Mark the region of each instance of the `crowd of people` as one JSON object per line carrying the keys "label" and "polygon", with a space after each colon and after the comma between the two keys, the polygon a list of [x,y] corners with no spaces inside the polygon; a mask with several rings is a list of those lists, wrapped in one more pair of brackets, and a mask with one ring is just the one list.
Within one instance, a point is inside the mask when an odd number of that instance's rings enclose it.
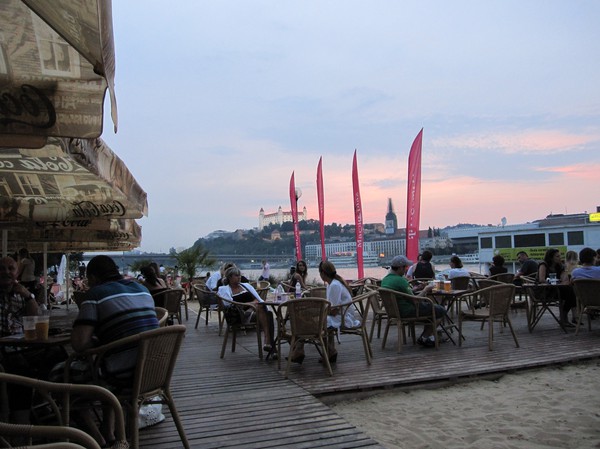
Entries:
{"label": "crowd of people", "polygon": [[[152,294],[170,287],[164,271],[154,262],[142,268],[140,279],[124,278],[115,262],[108,256],[101,255],[92,258],[85,268],[85,280],[80,287],[86,291],[85,299],[78,303],[79,310],[71,334],[71,347],[77,353],[96,345],[101,345],[138,333],[157,328],[158,323]],[[401,255],[393,257],[388,273],[380,282],[381,287],[412,295],[414,299],[398,298],[398,307],[402,317],[428,316],[434,313],[438,323],[426,325],[416,342],[425,347],[434,347],[437,327],[447,312],[446,307],[423,300],[434,287],[428,283],[411,285],[410,279],[433,279],[436,275],[431,252],[425,250],[416,263]],[[35,269],[27,250],[19,252],[18,260],[8,257],[0,258],[0,337],[23,333],[23,316],[40,314],[40,305],[36,299],[31,277]],[[569,252],[562,256],[558,249],[552,248],[546,251],[544,259],[538,262],[529,258],[525,250],[516,254],[520,265],[514,276],[514,283],[533,282],[540,284],[555,282],[568,287],[577,279],[600,279],[600,257],[597,251],[584,247],[579,253]],[[206,287],[222,298],[244,304],[253,304],[256,314],[255,318],[264,334],[265,350],[271,353],[275,350],[274,318],[255,288],[234,263],[228,262],[206,277]],[[326,288],[326,297],[330,304],[327,327],[332,330],[339,329],[343,323],[349,327],[356,325],[356,318],[351,312],[341,315],[340,307],[352,301],[353,291],[329,260],[323,260],[318,267],[319,275]],[[18,374],[46,378],[57,363],[63,362],[66,357],[64,352],[48,353],[41,357],[39,352],[24,350],[8,352],[2,348],[0,352],[0,364],[6,371]],[[103,374],[106,381],[128,382],[132,377],[135,347],[111,356],[113,362]],[[577,320],[576,297],[568,293],[572,288],[562,293],[560,317],[562,326],[572,326]],[[304,290],[311,287],[308,283],[308,267],[305,261],[298,260],[285,283],[294,292],[297,284]],[[26,422],[30,403],[27,396],[13,392],[10,396],[10,408],[14,422]],[[99,429],[86,429],[103,445],[115,437],[111,418],[107,413]],[[470,275],[458,256],[452,256],[446,279]],[[508,272],[503,256],[495,255],[490,270],[490,276]],[[333,332],[328,332],[327,343],[329,362],[336,363],[338,355]],[[305,356],[303,345],[297,345],[289,356],[293,363],[303,363]],[[261,278],[268,281],[271,277],[269,264],[263,260]],[[82,414],[80,418],[88,428],[92,419]],[[567,318],[569,313],[573,314],[571,322]]]}

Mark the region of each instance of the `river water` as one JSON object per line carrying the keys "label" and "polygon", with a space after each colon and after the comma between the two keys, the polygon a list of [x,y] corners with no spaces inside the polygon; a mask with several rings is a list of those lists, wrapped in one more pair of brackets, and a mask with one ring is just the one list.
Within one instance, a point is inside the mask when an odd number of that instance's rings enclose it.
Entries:
{"label": "river water", "polygon": [[[364,270],[365,277],[382,278],[389,272],[384,267],[365,267]],[[338,268],[337,271],[340,276],[348,281],[358,279],[358,272],[357,268],[347,267],[349,268]],[[315,284],[322,283],[317,268],[308,268],[308,284]],[[282,280],[287,279],[289,273],[289,269],[271,269],[271,275],[277,280]],[[241,270],[243,275],[252,280],[256,279],[261,275],[261,270]],[[480,273],[485,269],[482,264],[481,271],[478,263],[473,265],[465,264],[464,268],[468,271]],[[441,273],[447,271],[450,267],[446,264],[435,264],[436,272]]]}

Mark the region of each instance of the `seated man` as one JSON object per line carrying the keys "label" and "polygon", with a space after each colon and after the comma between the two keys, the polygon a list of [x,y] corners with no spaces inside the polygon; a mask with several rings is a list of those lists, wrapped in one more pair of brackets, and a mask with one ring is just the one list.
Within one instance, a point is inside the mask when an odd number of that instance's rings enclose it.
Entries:
{"label": "seated man", "polygon": [[514,278],[515,279],[514,283],[519,286],[522,285],[522,279],[519,279],[523,276],[527,276],[536,275],[538,270],[538,265],[536,261],[529,259],[528,255],[525,251],[521,251],[517,254],[517,258],[521,265]]}
{"label": "seated man", "polygon": [[[412,290],[408,281],[404,276],[407,270],[413,263],[404,256],[400,255],[393,258],[391,262],[390,272],[382,280],[381,287],[401,292],[410,295],[415,295]],[[402,317],[415,317],[417,304],[419,308],[419,316],[427,316],[432,314],[431,303],[415,299],[415,301],[408,301],[404,299],[398,299],[398,308]],[[419,344],[428,347],[435,347],[435,338],[432,333],[436,330],[430,325],[426,325],[421,336],[417,339]],[[436,326],[439,324],[446,314],[446,309],[440,305],[435,305],[435,314],[437,319]],[[420,292],[418,296],[425,296],[433,287],[427,286]]]}
{"label": "seated man", "polygon": [[[72,348],[77,352],[82,352],[91,347],[104,345],[120,339],[159,327],[155,311],[154,301],[148,290],[136,281],[124,279],[114,261],[109,256],[99,255],[90,260],[86,271],[89,289],[85,298],[79,305],[79,313],[74,323],[71,340]],[[103,374],[109,383],[120,385],[132,381],[136,360],[137,348],[129,348],[106,357]],[[114,440],[114,418],[111,413],[104,416],[102,433],[105,441],[94,431],[91,414],[82,414],[81,418],[86,422],[86,430],[94,436],[100,444]]]}
{"label": "seated man", "polygon": [[579,254],[579,261],[581,266],[573,270],[571,276],[571,280],[582,279],[600,279],[600,266],[595,265],[596,256],[596,252],[591,248],[586,247],[581,250]]}

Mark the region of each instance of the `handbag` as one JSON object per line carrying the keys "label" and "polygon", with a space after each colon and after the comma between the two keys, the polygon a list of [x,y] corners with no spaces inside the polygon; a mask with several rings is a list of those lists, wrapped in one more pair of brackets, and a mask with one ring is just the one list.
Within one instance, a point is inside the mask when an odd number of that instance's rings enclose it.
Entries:
{"label": "handbag", "polygon": [[244,313],[236,306],[232,305],[225,308],[224,312],[224,316],[226,321],[229,326],[237,326],[241,325],[244,319]]}

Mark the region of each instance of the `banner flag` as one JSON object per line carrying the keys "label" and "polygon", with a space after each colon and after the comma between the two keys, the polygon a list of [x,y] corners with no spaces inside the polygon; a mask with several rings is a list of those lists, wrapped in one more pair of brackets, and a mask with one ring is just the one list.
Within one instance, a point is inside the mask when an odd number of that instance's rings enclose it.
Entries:
{"label": "banner flag", "polygon": [[317,186],[317,190],[319,217],[319,221],[321,244],[321,260],[326,260],[325,242],[324,227],[324,190],[323,186],[322,165],[322,155],[319,160],[317,171],[317,178],[316,182]]}
{"label": "banner flag", "polygon": [[293,171],[290,180],[289,191],[293,224],[294,234],[296,253],[296,260],[302,260],[302,255],[300,238],[298,220],[298,214],[297,203],[298,199],[296,195],[294,172]]}
{"label": "banner flag", "polygon": [[363,245],[363,224],[362,209],[359,184],[356,151],[355,149],[353,160],[352,176],[354,207],[355,223],[356,245],[356,253],[358,272],[358,278],[363,280],[364,276]]}
{"label": "banner flag", "polygon": [[421,177],[421,157],[423,128],[413,142],[409,155],[408,166],[407,193],[407,209],[406,232],[406,254],[407,258],[416,262],[419,254],[419,237],[420,215]]}

